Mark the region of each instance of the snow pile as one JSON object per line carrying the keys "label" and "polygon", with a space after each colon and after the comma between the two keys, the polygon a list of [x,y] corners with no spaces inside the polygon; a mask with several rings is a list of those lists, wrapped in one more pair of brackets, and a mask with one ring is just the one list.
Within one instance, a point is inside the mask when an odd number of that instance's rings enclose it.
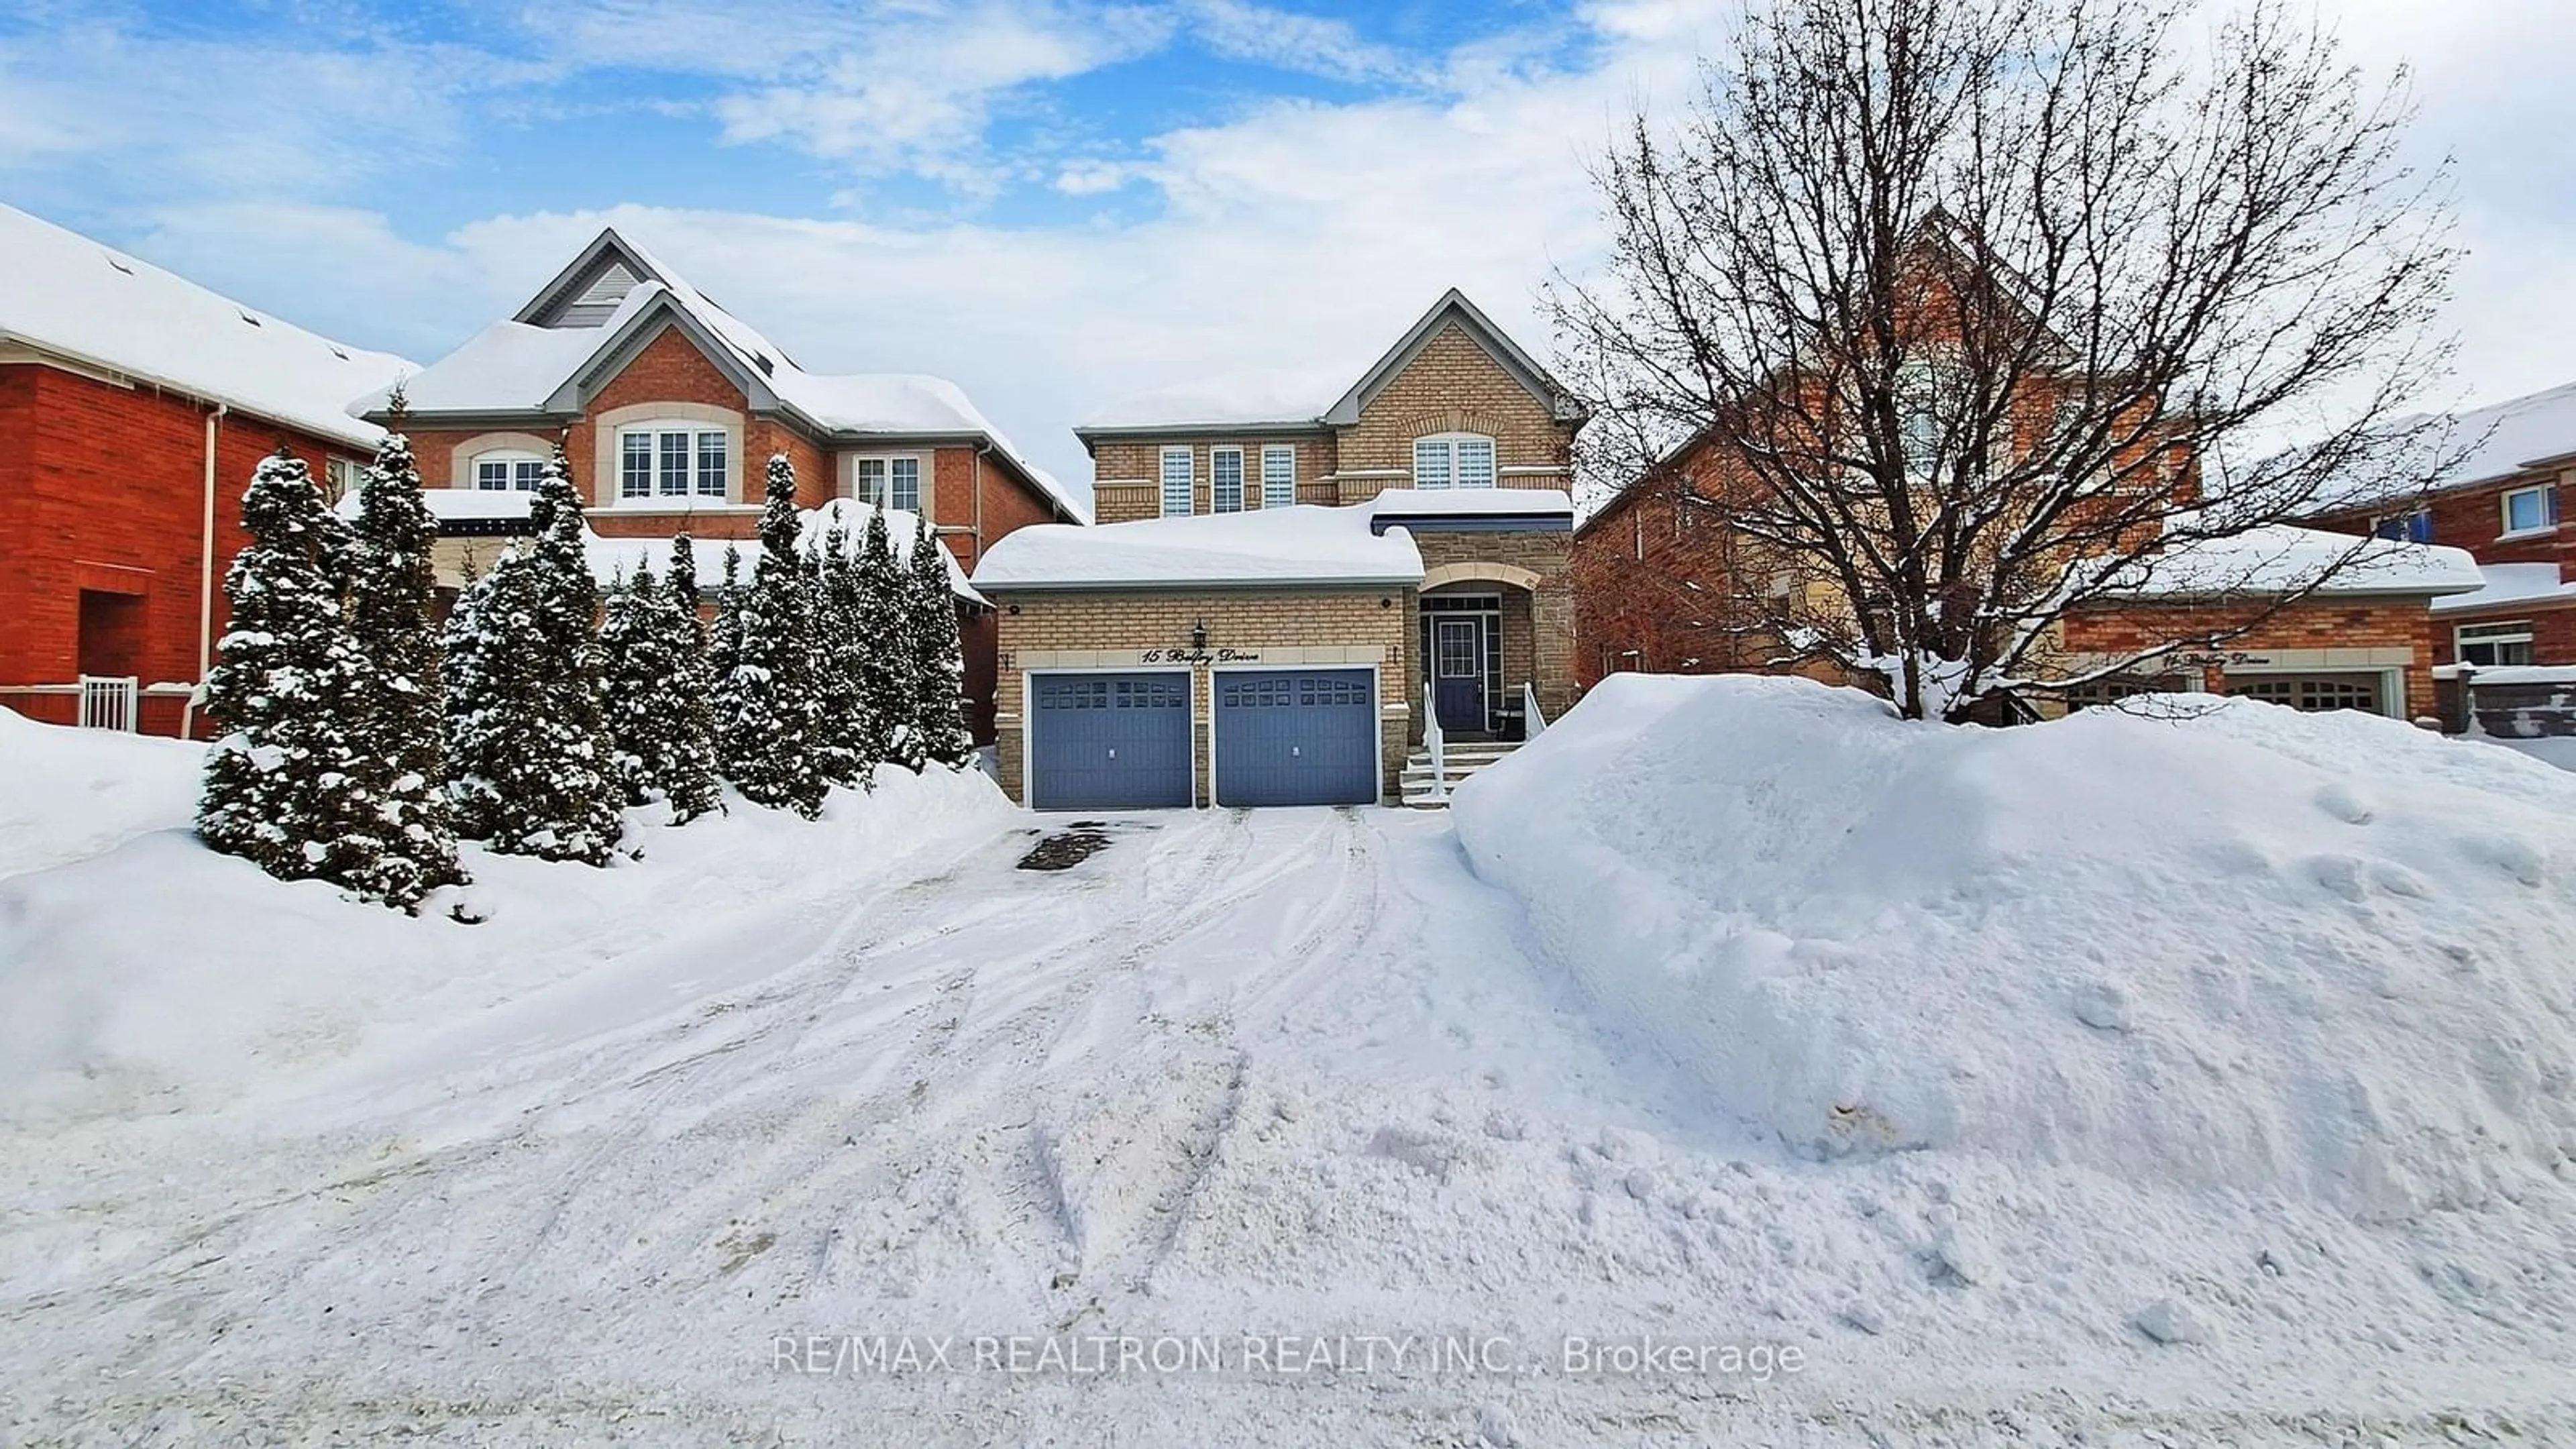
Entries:
{"label": "snow pile", "polygon": [[144,832],[189,826],[203,765],[203,746],[149,736],[38,723],[5,708],[0,712],[0,823],[0,878],[40,870],[100,853]]}
{"label": "snow pile", "polygon": [[25,870],[0,882],[0,1122],[41,1122],[215,1107],[281,1076],[342,1059],[431,1049],[415,1038],[431,1023],[445,1031],[450,1062],[472,1055],[478,1021],[513,1005],[519,1033],[551,1018],[578,1032],[598,1031],[778,965],[766,951],[809,949],[829,919],[813,902],[903,874],[913,858],[988,839],[1015,812],[982,773],[880,771],[872,794],[838,790],[816,824],[731,799],[730,813],[671,829],[659,807],[629,812],[623,853],[605,870],[464,850],[474,885],[434,893],[417,919],[348,898],[324,882],[282,883],[197,843],[190,826],[202,745],[37,725],[0,715],[0,745],[14,765],[0,791],[0,871]]}
{"label": "snow pile", "polygon": [[1095,526],[1045,525],[1018,529],[994,545],[977,566],[973,581],[979,589],[1166,587],[1200,584],[1419,584],[1424,572],[1419,553],[1404,528],[1375,533],[1369,505],[1342,507],[1305,506],[1145,520]]}
{"label": "snow pile", "polygon": [[2314,1199],[2377,1221],[2516,1195],[2576,1154],[2576,781],[2509,753],[2359,714],[2305,715],[2253,702],[2194,701],[2186,719],[2091,710],[2057,723],[2000,731],[1900,722],[1870,696],[1793,679],[1615,676],[1531,745],[1467,783],[1455,800],[1456,827],[1478,871],[1525,900],[1537,931],[1598,1011],[1672,1055],[1729,1112],[1823,1156],[1926,1147],[2085,1167],[2173,1184]]}

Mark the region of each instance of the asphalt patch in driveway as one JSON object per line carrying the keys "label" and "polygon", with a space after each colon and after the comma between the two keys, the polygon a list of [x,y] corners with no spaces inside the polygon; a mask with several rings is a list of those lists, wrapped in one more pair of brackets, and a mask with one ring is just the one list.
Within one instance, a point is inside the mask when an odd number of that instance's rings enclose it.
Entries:
{"label": "asphalt patch in driveway", "polygon": [[1082,821],[1065,830],[1045,837],[1025,854],[1016,865],[1021,870],[1062,871],[1080,863],[1110,845],[1110,838],[1100,827],[1102,822]]}

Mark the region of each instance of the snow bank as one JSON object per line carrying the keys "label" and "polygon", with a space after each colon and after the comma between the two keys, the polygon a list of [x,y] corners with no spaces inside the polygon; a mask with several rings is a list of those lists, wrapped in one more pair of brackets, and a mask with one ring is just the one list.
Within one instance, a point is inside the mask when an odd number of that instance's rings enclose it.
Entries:
{"label": "snow bank", "polygon": [[[626,856],[605,870],[464,851],[475,885],[434,895],[418,919],[348,899],[323,882],[277,883],[246,862],[206,851],[188,830],[201,746],[1,721],[0,745],[17,764],[0,791],[0,856],[29,871],[0,881],[0,1122],[60,1120],[217,1106],[281,1077],[336,1062],[353,1071],[425,1051],[446,1064],[552,1036],[583,1036],[778,965],[829,934],[835,916],[824,904],[861,886],[896,878],[957,843],[988,841],[1016,812],[982,773],[880,771],[875,792],[836,791],[819,823],[729,799],[730,813],[671,829],[656,810],[630,812]],[[81,808],[119,770],[131,775],[103,814]],[[446,917],[460,903],[479,925]]]}
{"label": "snow bank", "polygon": [[39,723],[0,707],[0,878],[38,870],[94,855],[146,831],[190,828],[203,761],[203,746],[154,737]]}
{"label": "snow bank", "polygon": [[1793,679],[1621,676],[1608,680],[1536,741],[1459,791],[1455,825],[1478,871],[1525,900],[1536,930],[1600,1013],[1670,1053],[1730,1112],[1820,1155],[1949,1148],[2191,1185],[2318,1199],[2375,1220],[2488,1201],[2565,1165],[2576,1138],[2576,780],[2507,752],[2359,714],[2303,715],[2263,703],[2207,701],[2187,720],[2090,710],[2058,723],[2000,731],[1900,722],[1870,696]]}

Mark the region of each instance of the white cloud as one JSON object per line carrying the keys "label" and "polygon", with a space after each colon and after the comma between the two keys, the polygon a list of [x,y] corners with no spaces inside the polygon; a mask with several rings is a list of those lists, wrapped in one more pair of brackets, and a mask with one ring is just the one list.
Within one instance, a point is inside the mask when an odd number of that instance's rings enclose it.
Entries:
{"label": "white cloud", "polygon": [[1392,48],[1363,41],[1345,21],[1301,14],[1244,0],[1191,0],[1186,9],[1192,31],[1210,50],[1224,57],[1333,78],[1354,80],[1419,78],[1421,69]]}
{"label": "white cloud", "polygon": [[111,165],[123,184],[210,194],[313,195],[352,179],[446,154],[465,133],[460,99],[473,89],[513,84],[516,68],[447,47],[378,43],[344,45],[241,44],[166,38],[101,21],[0,40],[0,175],[96,163]]}
{"label": "white cloud", "polygon": [[780,140],[812,154],[873,171],[909,169],[933,175],[953,174],[958,158],[977,151],[999,98],[1031,83],[1063,79],[1148,52],[1162,45],[1171,31],[1166,16],[1133,7],[984,6],[963,14],[907,15],[867,27],[849,48],[785,83],[725,97],[714,106],[729,142]]}
{"label": "white cloud", "polygon": [[[312,327],[429,358],[517,304],[606,222],[632,232],[813,368],[932,370],[958,379],[1020,442],[1078,486],[1090,472],[1070,424],[1127,395],[1244,372],[1352,377],[1446,287],[1459,285],[1541,356],[1552,343],[1535,321],[1534,290],[1552,266],[1588,267],[1604,241],[1585,166],[1639,98],[1669,109],[1693,88],[1694,52],[1722,41],[1726,0],[1624,0],[1577,12],[1583,33],[1571,47],[1504,35],[1442,58],[1437,84],[1340,104],[1274,101],[1110,155],[987,157],[985,126],[1021,90],[1157,39],[1152,16],[1109,38],[1079,34],[1071,10],[966,12],[941,29],[922,11],[815,9],[820,27],[722,52],[736,78],[807,69],[804,79],[749,91],[727,124],[865,167],[1007,166],[1064,200],[1118,193],[1117,210],[1054,225],[1013,227],[957,216],[803,219],[650,207],[486,218],[436,238],[402,236],[366,210],[161,204],[143,251]],[[2569,243],[2576,165],[2555,143],[2556,77],[2568,70],[2550,7],[2499,0],[2494,23],[2417,21],[2403,0],[2343,0],[2373,62],[2400,45],[2419,54],[2427,141],[2461,153],[2464,227],[2474,248],[2454,314],[2467,339],[2463,380],[2490,398],[2576,377],[2576,246]],[[0,145],[184,147],[188,121],[150,96],[145,118],[103,117],[63,142],[56,108],[24,106],[17,74],[0,75]],[[212,113],[271,157],[248,170],[288,185],[298,148],[368,150],[386,136],[360,116],[347,137],[315,137],[345,112],[298,99],[283,120],[235,103]],[[715,0],[653,0],[668,34],[629,38],[625,64],[723,28]],[[835,25],[913,27],[881,77],[840,57],[872,53]],[[403,144],[439,144],[443,114],[433,86],[425,128],[400,115]],[[648,0],[595,0],[583,13],[640,15]],[[133,88],[76,65],[96,93]]]}

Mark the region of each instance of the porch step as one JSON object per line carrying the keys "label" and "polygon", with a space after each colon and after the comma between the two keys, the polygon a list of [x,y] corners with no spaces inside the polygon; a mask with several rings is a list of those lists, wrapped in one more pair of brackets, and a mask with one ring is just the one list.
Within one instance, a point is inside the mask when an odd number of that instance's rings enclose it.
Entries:
{"label": "porch step", "polygon": [[1428,750],[1416,750],[1408,759],[1400,777],[1400,801],[1406,807],[1426,809],[1446,809],[1446,795],[1435,793],[1435,778],[1452,790],[1476,773],[1517,750],[1517,742],[1464,742],[1444,747],[1442,768],[1435,773]]}

